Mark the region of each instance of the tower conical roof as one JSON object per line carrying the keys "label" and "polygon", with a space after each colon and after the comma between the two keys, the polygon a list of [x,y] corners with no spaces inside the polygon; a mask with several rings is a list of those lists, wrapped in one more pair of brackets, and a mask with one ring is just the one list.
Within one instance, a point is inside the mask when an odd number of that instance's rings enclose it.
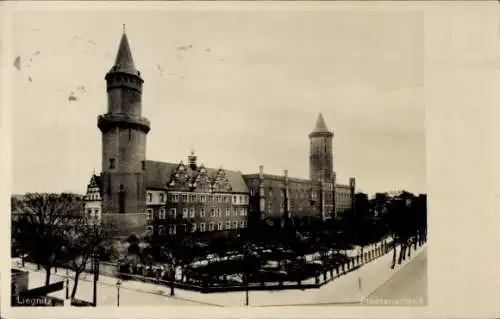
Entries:
{"label": "tower conical roof", "polygon": [[114,70],[121,72],[124,72],[137,75],[138,73],[134,63],[127,36],[124,30],[121,40],[118,51],[116,57],[114,66]]}
{"label": "tower conical roof", "polygon": [[331,133],[327,127],[325,121],[321,112],[320,112],[317,118],[316,124],[313,131],[310,133]]}

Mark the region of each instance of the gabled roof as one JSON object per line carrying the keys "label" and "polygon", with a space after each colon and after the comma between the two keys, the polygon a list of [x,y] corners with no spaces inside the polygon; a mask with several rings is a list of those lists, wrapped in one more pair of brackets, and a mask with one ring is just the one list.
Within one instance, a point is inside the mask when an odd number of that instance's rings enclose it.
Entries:
{"label": "gabled roof", "polygon": [[[146,161],[146,178],[145,182],[146,188],[165,188],[170,180],[171,181],[173,174],[180,163],[176,163],[153,161]],[[223,169],[232,189],[232,192],[241,193],[247,193],[248,189],[241,172]],[[216,174],[219,169],[205,167],[208,176],[212,178]],[[198,171],[192,170],[190,166],[186,165],[187,174],[192,178],[198,174]]]}

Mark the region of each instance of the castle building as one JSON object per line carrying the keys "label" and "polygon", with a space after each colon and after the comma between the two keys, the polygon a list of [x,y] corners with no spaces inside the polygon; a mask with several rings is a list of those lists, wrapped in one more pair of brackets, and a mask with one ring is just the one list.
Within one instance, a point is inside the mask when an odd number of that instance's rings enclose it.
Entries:
{"label": "castle building", "polygon": [[320,113],[313,131],[309,134],[310,144],[310,159],[309,163],[310,179],[290,178],[286,169],[282,176],[266,174],[262,165],[258,174],[243,175],[249,188],[251,201],[250,207],[251,215],[258,214],[260,218],[318,217],[324,219],[335,217],[353,207],[355,187],[355,179],[351,177],[349,185],[341,185],[336,183],[336,175],[333,168],[333,133],[328,130],[322,114]]}
{"label": "castle building", "polygon": [[153,229],[154,222],[167,219],[172,221],[164,231],[175,233],[179,231],[203,232],[235,230],[247,227],[249,218],[263,219],[269,217],[312,216],[326,219],[351,208],[354,197],[355,181],[351,177],[349,185],[337,185],[333,163],[333,133],[329,131],[320,112],[315,128],[309,135],[310,145],[310,179],[290,178],[286,170],[282,176],[264,174],[263,165],[257,174],[243,174],[239,171],[210,168],[198,163],[196,155],[192,151],[187,158],[187,162],[162,162],[146,160],[146,147],[147,135],[151,128],[150,121],[142,116],[142,88],[144,81],[135,65],[125,31],[122,36],[114,65],[105,76],[108,100],[107,113],[98,116],[97,125],[102,135],[102,172],[91,177],[85,197],[85,212],[97,223],[111,223],[119,236],[140,235]]}

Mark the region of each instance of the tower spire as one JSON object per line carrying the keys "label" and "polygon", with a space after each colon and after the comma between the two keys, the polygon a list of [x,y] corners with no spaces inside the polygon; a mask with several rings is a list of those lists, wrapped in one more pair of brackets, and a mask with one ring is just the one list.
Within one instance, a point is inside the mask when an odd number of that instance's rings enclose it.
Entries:
{"label": "tower spire", "polygon": [[123,32],[119,46],[114,65],[112,70],[119,72],[124,72],[136,75],[138,75],[138,72],[135,66],[126,32],[125,24],[123,24]]}
{"label": "tower spire", "polygon": [[320,112],[317,118],[316,124],[314,129],[312,133],[326,133],[330,132],[327,127],[325,121],[321,112]]}

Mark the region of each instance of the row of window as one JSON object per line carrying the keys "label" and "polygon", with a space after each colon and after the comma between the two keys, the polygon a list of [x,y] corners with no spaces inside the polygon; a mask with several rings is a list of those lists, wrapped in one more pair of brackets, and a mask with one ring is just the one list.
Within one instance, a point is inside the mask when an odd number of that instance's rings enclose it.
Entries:
{"label": "row of window", "polygon": [[[198,224],[194,223],[191,226],[191,232],[194,232],[198,230],[201,232],[218,230],[217,231],[236,229],[241,228],[246,228],[248,222],[244,221],[228,221],[224,222],[220,221],[216,223],[212,221],[208,223],[208,228],[206,223],[202,223]],[[178,227],[184,229],[182,230],[187,231],[187,227],[184,223],[180,225],[168,225],[169,230],[168,230],[170,234],[176,234]],[[165,232],[165,226],[160,225],[158,229],[159,234]],[[153,226],[147,226],[148,231],[153,231]]]}
{"label": "row of window", "polygon": [[[205,203],[228,203],[232,202],[234,204],[248,204],[248,196],[244,195],[231,195],[215,194],[217,195],[209,194],[168,194],[168,202]],[[166,203],[166,193],[159,193],[159,203]],[[147,203],[153,203],[153,192],[147,192]]]}
{"label": "row of window", "polygon": [[[308,198],[310,195],[313,199],[316,198],[316,193],[302,189],[289,189],[289,196],[292,197],[296,197],[301,199]],[[350,193],[341,193],[337,192],[335,196],[345,198],[350,197]],[[271,187],[268,188],[268,193],[269,197],[273,198],[274,190],[275,188]],[[250,195],[255,196],[258,192],[258,188],[251,188],[250,191]],[[284,188],[280,188],[280,193],[281,197],[285,197],[286,193],[286,191]],[[260,196],[264,196],[263,192],[261,192]],[[294,192],[296,196],[292,196]]]}
{"label": "row of window", "polygon": [[337,198],[341,198],[346,199],[351,197],[351,194],[349,193],[335,193],[335,194]]}
{"label": "row of window", "polygon": [[[225,216],[231,216],[231,212],[233,216],[247,216],[247,209],[243,207],[241,208],[235,208],[231,209],[226,207]],[[195,207],[188,208],[183,208],[182,214],[182,218],[186,219],[189,218],[195,218],[196,212]],[[210,213],[210,217],[222,217],[222,210],[219,208],[211,208]],[[166,212],[165,208],[160,208],[159,213],[159,219],[166,219]],[[152,208],[147,208],[147,219],[154,219],[154,213]],[[199,208],[199,217],[203,218],[206,217],[206,212],[205,208]],[[177,214],[176,208],[170,208],[170,217],[176,218]]]}
{"label": "row of window", "polygon": [[[116,167],[116,160],[113,158],[109,158],[108,167],[110,169],[115,169]],[[146,169],[145,161],[141,161],[141,168],[144,172]],[[129,129],[129,140],[131,137],[130,133],[131,131]]]}
{"label": "row of window", "polygon": [[87,214],[90,216],[95,216],[99,215],[99,210],[97,207],[96,209],[88,208],[87,210]]}
{"label": "row of window", "polygon": [[101,200],[101,198],[99,194],[100,193],[96,193],[94,194],[90,194],[86,195],[85,199],[89,201],[97,201]]}

